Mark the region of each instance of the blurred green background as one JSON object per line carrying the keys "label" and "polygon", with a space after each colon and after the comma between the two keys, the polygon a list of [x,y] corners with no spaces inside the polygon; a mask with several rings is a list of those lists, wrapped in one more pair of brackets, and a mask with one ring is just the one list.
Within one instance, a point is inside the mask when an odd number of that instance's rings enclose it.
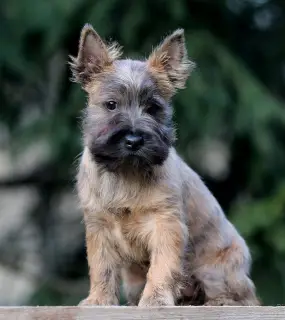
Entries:
{"label": "blurred green background", "polygon": [[84,228],[74,189],[74,176],[81,148],[80,121],[81,111],[86,103],[84,91],[68,80],[71,76],[67,63],[69,54],[76,55],[80,30],[87,21],[105,38],[119,41],[129,57],[145,57],[164,36],[179,27],[184,27],[190,56],[198,65],[187,84],[187,88],[179,93],[174,100],[178,134],[177,148],[182,156],[203,178],[225,210],[228,216],[248,242],[253,256],[252,275],[264,304],[269,305],[285,304],[285,40],[285,0],[105,0],[1,0],[0,5],[0,252],[0,305],[74,305],[87,295],[88,288],[87,267],[84,244]]}

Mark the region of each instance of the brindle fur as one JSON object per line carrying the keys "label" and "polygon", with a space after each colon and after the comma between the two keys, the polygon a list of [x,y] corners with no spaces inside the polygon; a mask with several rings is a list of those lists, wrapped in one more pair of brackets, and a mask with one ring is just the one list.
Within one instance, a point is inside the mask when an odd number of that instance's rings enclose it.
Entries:
{"label": "brindle fur", "polygon": [[[187,58],[183,30],[178,30],[166,38],[153,52],[148,59],[141,61],[119,59],[120,50],[117,45],[105,43],[89,24],[82,29],[78,57],[72,59],[71,66],[75,81],[80,83],[89,96],[84,121],[84,149],[77,178],[77,188],[86,227],[87,254],[90,273],[90,295],[80,304],[91,305],[117,305],[119,301],[119,285],[122,278],[129,305],[149,306],[187,304],[226,305],[259,305],[255,293],[255,287],[249,276],[251,261],[250,253],[244,240],[225,216],[219,204],[197,174],[179,157],[174,148],[175,134],[172,123],[171,99],[177,90],[184,87],[188,76],[194,65]],[[135,155],[126,151],[121,142],[125,134],[131,131],[141,132],[145,139],[145,144]],[[116,110],[108,111],[103,103],[111,99],[119,103]]]}

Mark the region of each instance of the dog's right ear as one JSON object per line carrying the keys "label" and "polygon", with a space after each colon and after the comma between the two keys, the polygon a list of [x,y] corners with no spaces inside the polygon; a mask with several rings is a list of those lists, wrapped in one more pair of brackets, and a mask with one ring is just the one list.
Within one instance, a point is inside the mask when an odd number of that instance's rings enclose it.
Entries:
{"label": "dog's right ear", "polygon": [[90,24],[86,24],[82,29],[79,43],[79,49],[77,57],[70,57],[71,59],[70,65],[73,76],[73,81],[81,84],[84,89],[97,75],[101,73],[109,66],[111,66],[114,61],[120,57],[121,53],[121,48],[115,43],[108,45],[104,42]]}

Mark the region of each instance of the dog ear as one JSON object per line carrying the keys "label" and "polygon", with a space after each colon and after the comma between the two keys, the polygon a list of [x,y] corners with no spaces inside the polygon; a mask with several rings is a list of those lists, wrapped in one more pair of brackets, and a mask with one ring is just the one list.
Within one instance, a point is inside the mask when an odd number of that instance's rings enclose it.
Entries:
{"label": "dog ear", "polygon": [[176,89],[180,89],[184,88],[187,79],[190,73],[195,66],[195,63],[191,62],[188,58],[187,54],[187,50],[185,44],[184,29],[178,29],[172,33],[172,34],[165,38],[163,42],[153,51],[148,59],[148,64],[151,69],[155,72],[161,73],[165,73],[171,85]]}
{"label": "dog ear", "polygon": [[114,61],[120,57],[121,53],[121,48],[115,43],[108,45],[104,42],[90,24],[86,24],[83,28],[81,32],[79,44],[78,57],[70,57],[71,59],[70,65],[73,76],[73,81],[80,83],[84,87],[98,74],[103,72],[108,66],[111,66]]}

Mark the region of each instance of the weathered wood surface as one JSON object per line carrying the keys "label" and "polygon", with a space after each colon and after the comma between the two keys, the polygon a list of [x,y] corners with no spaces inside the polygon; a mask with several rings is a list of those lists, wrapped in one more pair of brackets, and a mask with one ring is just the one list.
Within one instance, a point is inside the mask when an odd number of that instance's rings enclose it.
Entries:
{"label": "weathered wood surface", "polygon": [[196,307],[174,307],[152,308],[147,309],[132,307],[0,307],[0,320],[83,320],[100,320],[107,319],[124,320],[151,319],[156,320],[165,319],[178,320],[191,319],[212,320],[216,319],[237,320],[253,320],[257,319],[280,320],[285,320],[285,306],[279,307]]}

